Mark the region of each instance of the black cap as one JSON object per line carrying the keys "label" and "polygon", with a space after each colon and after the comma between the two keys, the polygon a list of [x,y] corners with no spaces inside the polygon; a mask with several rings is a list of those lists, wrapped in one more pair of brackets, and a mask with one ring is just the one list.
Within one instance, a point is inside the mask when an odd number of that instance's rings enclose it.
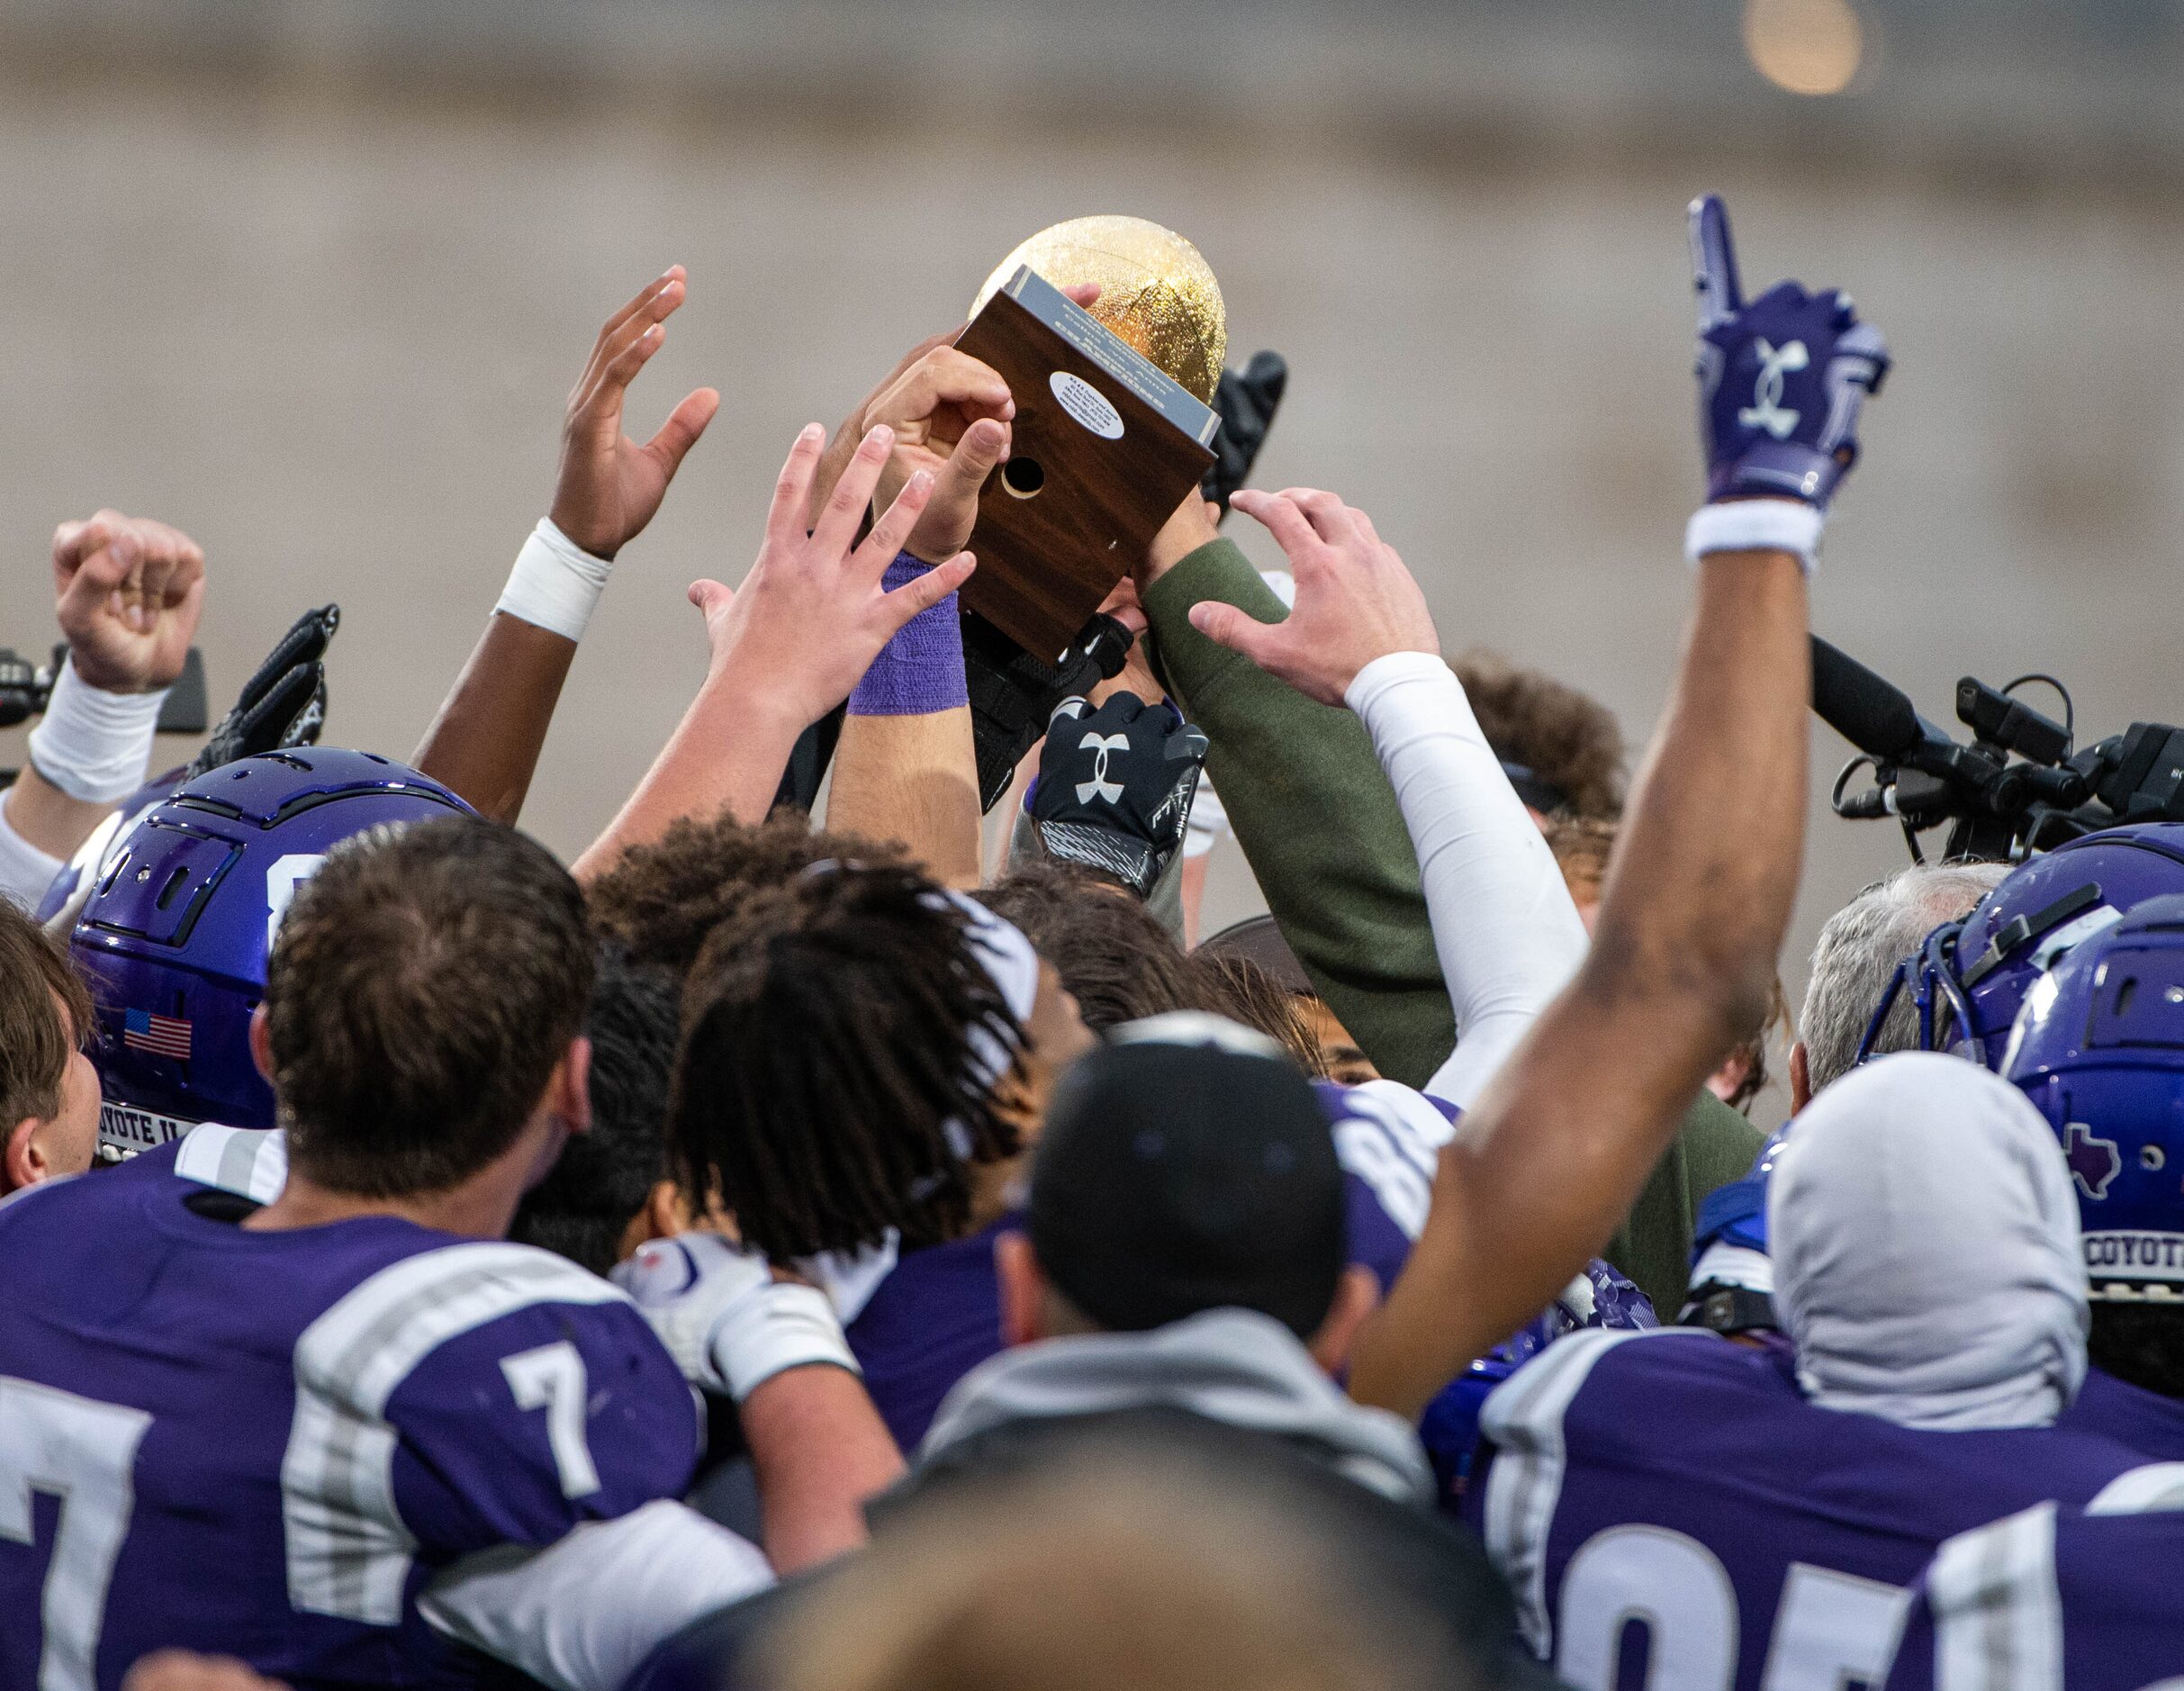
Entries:
{"label": "black cap", "polygon": [[1032,1171],[1025,1231],[1047,1276],[1085,1316],[1111,1331],[1142,1331],[1223,1306],[1257,1309],[1307,1339],[1326,1319],[1347,1260],[1346,1190],[1329,1123],[1310,1084],[1270,1040],[1216,1017],[1178,1014],[1126,1025],[1063,1075],[1050,1102]]}

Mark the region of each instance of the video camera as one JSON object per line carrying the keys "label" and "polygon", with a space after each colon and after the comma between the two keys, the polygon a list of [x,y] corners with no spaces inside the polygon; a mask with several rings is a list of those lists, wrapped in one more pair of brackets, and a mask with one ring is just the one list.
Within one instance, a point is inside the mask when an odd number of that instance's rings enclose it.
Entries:
{"label": "video camera", "polygon": [[[1835,814],[1848,819],[1899,818],[1914,862],[1925,862],[1917,836],[1945,822],[1951,827],[1943,855],[1948,860],[2015,862],[2085,834],[2130,822],[2184,819],[2184,728],[2143,721],[2074,753],[2074,707],[2063,684],[2046,674],[2025,674],[1998,689],[1967,675],[1956,683],[1956,715],[1972,734],[1967,746],[1920,716],[1902,691],[1816,635],[1811,638],[1813,710],[1860,751],[1839,773],[1830,795]],[[2062,700],[2064,720],[2059,724],[2011,695],[2035,681],[2053,689]],[[1873,772],[1873,787],[1848,794],[1851,777],[1864,765]]]}

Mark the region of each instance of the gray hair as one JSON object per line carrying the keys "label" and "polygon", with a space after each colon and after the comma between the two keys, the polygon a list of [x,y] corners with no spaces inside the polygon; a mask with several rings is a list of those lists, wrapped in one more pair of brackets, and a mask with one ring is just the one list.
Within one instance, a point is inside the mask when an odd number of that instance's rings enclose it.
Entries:
{"label": "gray hair", "polygon": [[[1848,1072],[1855,1063],[1860,1042],[1898,964],[1916,954],[1927,934],[1939,925],[1965,916],[2010,870],[2007,864],[1951,864],[1914,865],[1866,888],[1826,923],[1815,946],[1800,1024],[1809,1084],[1815,1094]],[[1875,1055],[1914,1048],[1918,1029],[1910,993],[1900,995],[1876,1035]]]}

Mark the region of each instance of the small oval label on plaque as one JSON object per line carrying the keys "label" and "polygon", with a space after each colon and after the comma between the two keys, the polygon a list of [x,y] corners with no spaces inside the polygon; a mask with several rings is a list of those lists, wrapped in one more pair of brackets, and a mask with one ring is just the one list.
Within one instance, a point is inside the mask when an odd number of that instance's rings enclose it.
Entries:
{"label": "small oval label on plaque", "polygon": [[1050,376],[1050,387],[1065,411],[1080,425],[1098,437],[1111,440],[1121,439],[1124,431],[1124,420],[1115,406],[1091,384],[1072,374],[1058,370]]}

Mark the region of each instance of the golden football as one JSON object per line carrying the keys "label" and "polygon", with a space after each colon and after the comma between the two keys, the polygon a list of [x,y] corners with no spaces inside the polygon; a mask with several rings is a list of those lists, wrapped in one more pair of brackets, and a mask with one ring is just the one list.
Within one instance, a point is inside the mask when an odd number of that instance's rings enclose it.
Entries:
{"label": "golden football", "polygon": [[1060,222],[1029,238],[1002,260],[980,288],[970,311],[973,317],[1023,264],[1059,288],[1096,282],[1103,291],[1089,311],[1100,322],[1199,399],[1210,402],[1222,371],[1226,348],[1225,310],[1216,278],[1197,249],[1182,236],[1144,219],[1122,215],[1095,215]]}

